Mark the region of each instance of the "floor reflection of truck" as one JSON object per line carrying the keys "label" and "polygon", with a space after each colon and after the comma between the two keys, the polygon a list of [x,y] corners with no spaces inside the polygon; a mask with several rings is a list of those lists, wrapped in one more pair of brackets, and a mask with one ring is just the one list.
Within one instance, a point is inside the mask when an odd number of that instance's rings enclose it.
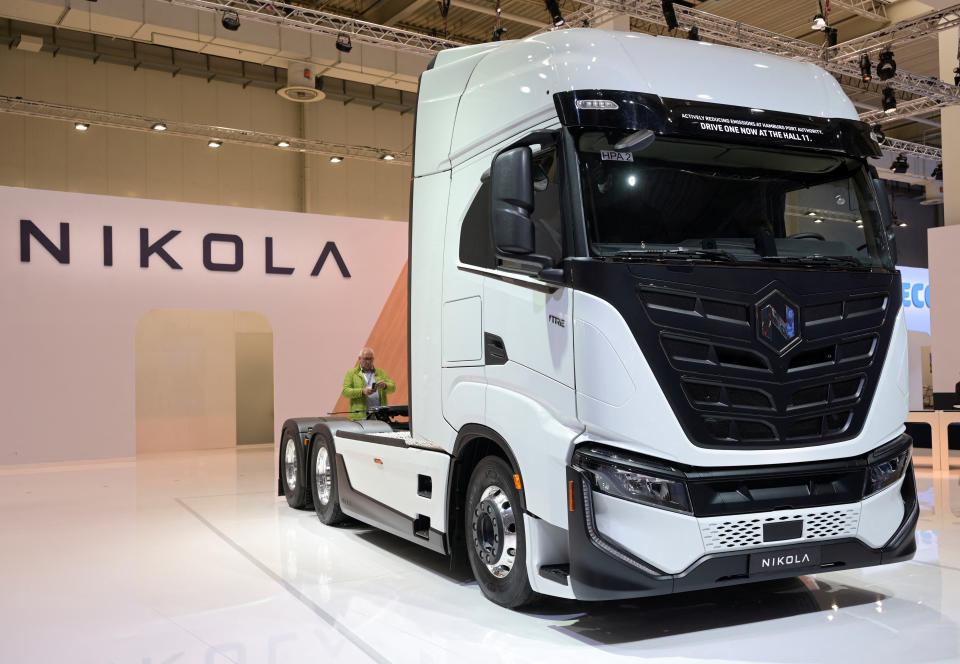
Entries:
{"label": "floor reflection of truck", "polygon": [[465,551],[484,595],[505,606],[521,606],[540,594],[591,600],[659,594],[898,561],[913,556],[917,505],[909,437],[903,434],[907,407],[906,334],[884,190],[867,160],[879,147],[832,76],[812,65],[707,43],[575,28],[535,37],[443,51],[422,77],[417,111],[410,251],[410,431],[377,420],[289,419],[283,426],[278,463],[281,487],[292,506],[313,506],[325,524],[351,516],[441,553]]}

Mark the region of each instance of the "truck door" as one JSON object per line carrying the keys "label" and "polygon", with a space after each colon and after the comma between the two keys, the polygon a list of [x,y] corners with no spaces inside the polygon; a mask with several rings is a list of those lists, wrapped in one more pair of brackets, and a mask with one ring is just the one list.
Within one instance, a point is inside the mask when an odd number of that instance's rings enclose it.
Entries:
{"label": "truck door", "polygon": [[[497,385],[529,394],[552,410],[574,415],[572,390],[574,385],[572,299],[568,289],[547,284],[537,279],[498,270],[499,275],[490,275],[484,281],[484,315],[485,349],[488,356],[498,350],[493,344],[501,344],[508,362],[499,364],[495,358],[486,357],[486,373],[488,385]],[[556,149],[551,148],[534,155],[534,210],[531,217],[535,227],[536,253],[551,257],[558,266],[563,257],[563,233]]]}

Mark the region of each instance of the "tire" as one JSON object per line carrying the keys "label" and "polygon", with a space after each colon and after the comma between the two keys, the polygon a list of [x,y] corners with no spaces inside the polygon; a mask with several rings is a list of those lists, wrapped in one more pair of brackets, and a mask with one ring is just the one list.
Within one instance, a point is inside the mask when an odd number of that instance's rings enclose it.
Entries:
{"label": "tire", "polygon": [[307,488],[307,481],[304,446],[300,441],[299,432],[287,430],[283,435],[280,450],[279,464],[281,481],[285,497],[289,505],[296,509],[305,509],[310,507],[310,493]]}
{"label": "tire", "polygon": [[537,596],[530,586],[526,566],[525,534],[520,499],[513,480],[514,471],[502,458],[489,456],[480,461],[472,474],[468,485],[465,509],[465,535],[467,554],[473,574],[485,596],[495,603],[508,608],[518,608],[535,600]]}
{"label": "tire", "polygon": [[344,522],[347,518],[340,509],[336,469],[336,457],[332,440],[327,432],[321,432],[315,438],[311,448],[309,468],[311,475],[311,486],[312,502],[316,513],[321,522],[327,525],[333,525]]}

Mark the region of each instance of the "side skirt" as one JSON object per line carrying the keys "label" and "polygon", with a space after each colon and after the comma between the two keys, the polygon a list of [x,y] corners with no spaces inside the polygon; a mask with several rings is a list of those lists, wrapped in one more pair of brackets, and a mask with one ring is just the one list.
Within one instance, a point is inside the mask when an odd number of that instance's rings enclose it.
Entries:
{"label": "side skirt", "polygon": [[350,482],[342,455],[338,453],[336,457],[337,482],[340,506],[343,512],[348,515],[387,532],[444,555],[449,552],[445,534],[421,522],[421,519],[414,519],[354,489]]}

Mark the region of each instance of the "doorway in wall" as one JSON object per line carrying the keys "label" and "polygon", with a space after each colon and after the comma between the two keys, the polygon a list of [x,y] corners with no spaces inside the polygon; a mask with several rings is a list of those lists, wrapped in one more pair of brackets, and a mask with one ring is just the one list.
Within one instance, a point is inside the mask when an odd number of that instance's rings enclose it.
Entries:
{"label": "doorway in wall", "polygon": [[135,334],[136,434],[136,453],[218,448],[260,443],[272,443],[274,424],[273,404],[274,384],[272,326],[263,315],[253,312],[163,309],[149,312],[138,321]]}

